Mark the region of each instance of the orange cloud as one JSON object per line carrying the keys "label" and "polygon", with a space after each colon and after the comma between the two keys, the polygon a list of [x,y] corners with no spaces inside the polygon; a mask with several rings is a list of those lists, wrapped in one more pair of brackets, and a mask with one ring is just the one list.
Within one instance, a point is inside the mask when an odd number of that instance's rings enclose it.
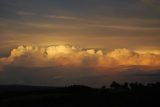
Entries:
{"label": "orange cloud", "polygon": [[155,66],[156,66],[160,67],[160,50],[138,50],[120,49],[114,49],[116,50],[110,52],[106,52],[101,50],[89,49],[85,49],[77,48],[73,46],[67,46],[59,45],[57,46],[42,47],[24,46],[20,46],[12,50],[10,56],[8,57],[1,57],[0,60],[0,67],[7,66],[7,65],[20,66],[30,67],[37,66],[64,66],[72,66],[72,67],[76,66],[81,67],[81,66],[94,67],[99,67],[108,68],[123,65],[129,66],[136,65]]}

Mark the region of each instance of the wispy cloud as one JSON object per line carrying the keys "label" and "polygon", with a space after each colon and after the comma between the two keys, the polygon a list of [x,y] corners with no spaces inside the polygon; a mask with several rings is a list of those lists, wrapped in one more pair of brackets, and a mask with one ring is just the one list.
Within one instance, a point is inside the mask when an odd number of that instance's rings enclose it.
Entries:
{"label": "wispy cloud", "polygon": [[57,15],[48,15],[44,17],[57,19],[70,20],[81,20],[81,19],[77,17],[69,16]]}

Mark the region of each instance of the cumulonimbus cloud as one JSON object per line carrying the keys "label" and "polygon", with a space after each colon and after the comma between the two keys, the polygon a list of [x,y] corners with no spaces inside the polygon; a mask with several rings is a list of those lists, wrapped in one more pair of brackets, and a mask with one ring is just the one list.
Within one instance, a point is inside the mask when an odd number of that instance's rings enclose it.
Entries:
{"label": "cumulonimbus cloud", "polygon": [[78,66],[79,67],[83,66],[92,67],[101,67],[106,68],[123,65],[129,66],[136,65],[155,66],[160,67],[160,50],[130,50],[125,48],[121,49],[116,49],[112,51],[108,52],[102,50],[88,49],[77,48],[73,46],[66,46],[60,45],[58,46],[41,47],[27,46],[19,46],[11,51],[11,52],[10,56],[6,57],[1,57],[0,60],[0,67],[2,68],[7,65],[18,66],[32,67],[36,66],[40,67],[57,66],[70,66],[74,67]]}

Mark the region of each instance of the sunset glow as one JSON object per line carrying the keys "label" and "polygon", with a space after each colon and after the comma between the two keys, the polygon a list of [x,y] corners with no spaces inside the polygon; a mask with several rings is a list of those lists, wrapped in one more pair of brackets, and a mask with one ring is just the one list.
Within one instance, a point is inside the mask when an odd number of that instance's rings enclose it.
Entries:
{"label": "sunset glow", "polygon": [[0,84],[29,84],[58,86],[62,86],[72,84],[79,84],[93,86],[98,86],[109,83],[115,80],[122,82],[127,81],[135,82],[136,81],[144,83],[147,82],[155,82],[160,81],[160,4],[159,0],[0,0],[0,76]]}

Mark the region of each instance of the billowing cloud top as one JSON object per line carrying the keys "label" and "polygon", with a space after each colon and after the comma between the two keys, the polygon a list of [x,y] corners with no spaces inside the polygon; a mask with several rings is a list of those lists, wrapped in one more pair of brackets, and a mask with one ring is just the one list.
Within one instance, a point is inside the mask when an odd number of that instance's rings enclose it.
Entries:
{"label": "billowing cloud top", "polygon": [[106,52],[101,50],[89,49],[85,49],[79,48],[72,46],[67,46],[60,45],[56,46],[43,47],[25,46],[19,46],[11,51],[11,52],[10,56],[6,57],[1,57],[0,60],[0,67],[2,68],[9,65],[12,66],[17,66],[32,67],[36,66],[37,67],[45,67],[66,66],[79,67],[83,66],[92,67],[96,67],[101,68],[99,67],[108,68],[123,65],[130,66],[134,65],[138,65],[153,66],[160,67],[160,50],[130,50],[125,48],[121,49],[116,49],[110,52]]}

